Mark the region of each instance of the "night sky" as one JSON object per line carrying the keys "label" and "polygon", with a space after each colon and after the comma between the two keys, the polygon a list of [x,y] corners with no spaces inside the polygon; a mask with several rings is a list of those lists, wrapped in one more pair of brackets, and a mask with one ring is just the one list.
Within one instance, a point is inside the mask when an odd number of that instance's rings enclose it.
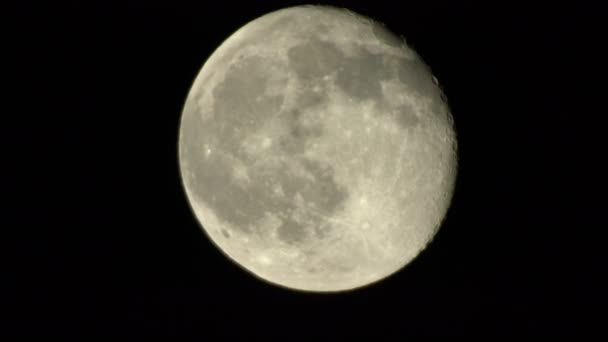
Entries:
{"label": "night sky", "polygon": [[329,295],[294,292],[262,282],[228,260],[205,236],[191,211],[181,183],[177,155],[177,142],[180,114],[190,86],[207,57],[236,29],[267,12],[306,2],[288,1],[81,1],[36,3],[24,1],[3,11],[4,80],[8,85],[3,128],[5,197],[7,257],[3,258],[1,334],[45,336],[179,336],[214,341],[222,337],[259,339],[326,338],[400,338],[412,335],[592,335],[606,317],[607,287],[599,283],[606,273],[604,240],[606,200],[601,191],[602,165],[607,162],[602,121],[607,109],[597,103],[604,98],[599,53],[605,43],[602,11],[573,1],[568,5],[534,6],[499,2],[429,1],[338,1],[322,3],[344,7],[382,22],[405,39],[430,66],[448,98],[458,135],[459,165],[455,195],[443,226],[431,245],[405,269],[382,282],[350,292]]}

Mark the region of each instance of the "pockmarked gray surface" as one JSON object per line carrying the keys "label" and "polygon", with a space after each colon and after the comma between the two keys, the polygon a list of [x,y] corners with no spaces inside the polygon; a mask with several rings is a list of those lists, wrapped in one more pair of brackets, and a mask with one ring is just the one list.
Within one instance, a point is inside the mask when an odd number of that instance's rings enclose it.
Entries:
{"label": "pockmarked gray surface", "polygon": [[191,87],[182,114],[179,141],[179,159],[184,187],[194,213],[211,240],[230,259],[260,279],[288,288],[310,291],[341,291],[361,287],[388,277],[412,261],[436,235],[451,201],[457,166],[457,144],[451,114],[437,81],[428,67],[404,40],[373,20],[344,9],[321,6],[299,6],[273,12],[248,23],[228,38],[206,61]]}

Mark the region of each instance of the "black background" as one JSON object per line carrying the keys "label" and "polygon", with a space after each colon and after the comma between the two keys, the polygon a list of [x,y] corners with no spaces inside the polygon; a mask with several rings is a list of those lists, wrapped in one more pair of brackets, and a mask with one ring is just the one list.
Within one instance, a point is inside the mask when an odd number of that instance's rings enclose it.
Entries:
{"label": "black background", "polygon": [[453,202],[444,225],[434,242],[406,269],[380,283],[350,292],[324,296],[290,291],[261,282],[226,259],[206,238],[191,212],[180,182],[177,155],[179,118],[188,89],[204,61],[225,38],[245,23],[270,11],[301,2],[287,1],[210,2],[150,1],[83,1],[10,4],[3,24],[5,52],[4,79],[9,87],[5,119],[5,184],[8,244],[3,273],[3,334],[61,336],[187,336],[214,341],[219,336],[289,339],[306,336],[345,338],[360,336],[394,338],[410,335],[591,335],[605,318],[606,297],[600,280],[605,272],[601,217],[606,202],[600,190],[604,153],[601,117],[606,110],[595,106],[602,98],[599,52],[606,40],[601,25],[603,10],[575,2],[558,5],[450,1],[328,2],[376,19],[406,38],[433,70],[448,97],[458,131],[460,155],[459,175]]}

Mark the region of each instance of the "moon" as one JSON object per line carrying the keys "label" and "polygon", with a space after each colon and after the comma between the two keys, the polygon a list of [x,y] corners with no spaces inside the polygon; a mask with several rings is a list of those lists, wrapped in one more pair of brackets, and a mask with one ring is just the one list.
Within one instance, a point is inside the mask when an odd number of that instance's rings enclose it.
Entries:
{"label": "moon", "polygon": [[407,43],[378,22],[345,9],[322,6],[298,6],[271,12],[246,24],[226,39],[206,61],[192,84],[183,108],[179,136],[179,163],[184,189],[193,212],[208,237],[228,258],[259,279],[289,289],[320,292],[346,291],[375,283],[394,274],[413,260],[429,243],[437,233],[451,202],[457,171],[457,141],[452,117],[445,97],[430,69]]}

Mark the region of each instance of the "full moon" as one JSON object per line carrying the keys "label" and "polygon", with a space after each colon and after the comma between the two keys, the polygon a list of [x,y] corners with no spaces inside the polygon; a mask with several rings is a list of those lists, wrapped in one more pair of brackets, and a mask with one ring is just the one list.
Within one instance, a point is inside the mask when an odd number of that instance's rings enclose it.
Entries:
{"label": "full moon", "polygon": [[193,212],[209,239],[228,258],[259,279],[282,287],[306,291],[329,292],[355,289],[389,277],[411,262],[429,243],[437,233],[451,202],[457,171],[457,144],[453,120],[445,97],[430,69],[404,40],[376,21],[344,9],[322,6],[298,6],[271,12],[246,24],[226,39],[207,60],[195,79],[184,104],[179,133],[179,163],[184,188]]}

